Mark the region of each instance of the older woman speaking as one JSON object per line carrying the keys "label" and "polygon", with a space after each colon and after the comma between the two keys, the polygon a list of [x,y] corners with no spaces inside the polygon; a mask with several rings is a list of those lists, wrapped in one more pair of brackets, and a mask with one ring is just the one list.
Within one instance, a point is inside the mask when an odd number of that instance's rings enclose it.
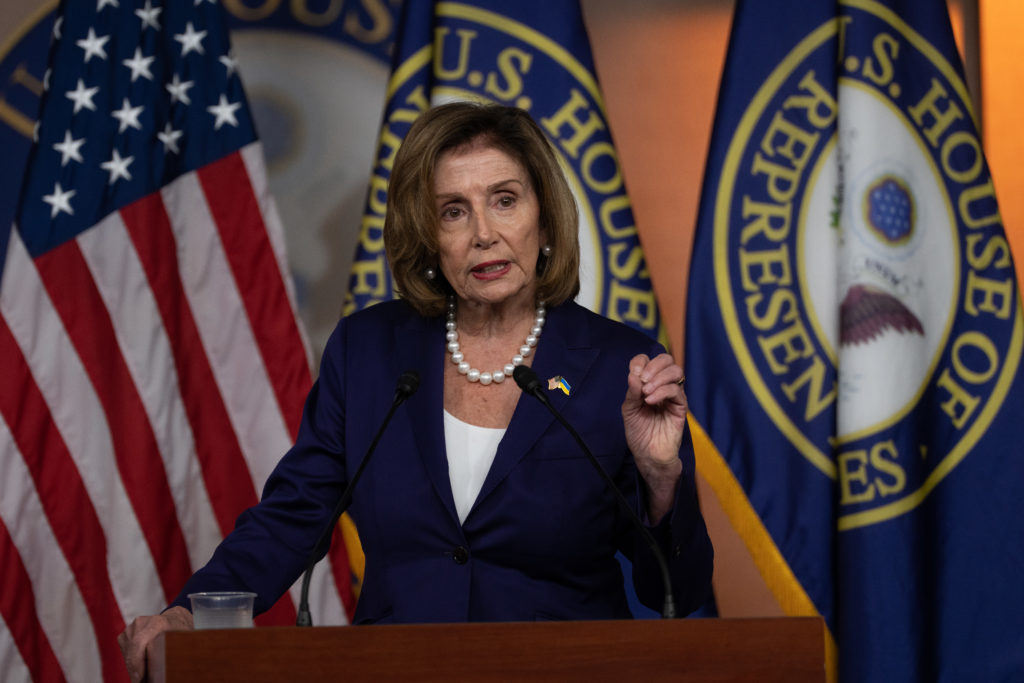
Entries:
{"label": "older woman speaking", "polygon": [[572,302],[579,289],[578,218],[574,199],[542,130],[521,109],[455,102],[429,110],[415,122],[394,160],[384,231],[385,248],[401,298],[343,318],[326,345],[319,377],[307,400],[298,439],[269,478],[260,503],[243,514],[207,564],[190,579],[170,609],[156,617],[140,617],[120,636],[130,671],[141,672],[146,644],[162,629],[191,626],[185,595],[194,591],[245,590],[256,592],[256,611],[268,609],[299,577],[338,499],[391,406],[395,378],[409,368],[423,376],[420,389],[396,413],[355,491],[349,511],[358,528],[367,559],[354,623],[616,618],[630,616],[616,551],[631,558],[637,595],[646,604],[661,605],[662,579],[649,547],[571,436],[538,402],[525,398],[511,377],[516,366],[527,365],[548,381],[551,402],[580,433],[669,560],[672,592],[683,613],[692,611],[709,596],[713,553],[697,503],[681,369],[657,342]]}

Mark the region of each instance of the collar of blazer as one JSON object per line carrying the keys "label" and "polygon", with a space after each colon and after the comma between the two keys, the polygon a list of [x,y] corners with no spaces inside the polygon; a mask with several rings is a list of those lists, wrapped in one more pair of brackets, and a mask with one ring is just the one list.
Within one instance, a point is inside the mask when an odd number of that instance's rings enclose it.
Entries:
{"label": "collar of blazer", "polygon": [[[448,508],[453,520],[458,521],[451,492],[447,461],[443,446],[443,365],[450,361],[444,350],[444,317],[425,319],[411,313],[404,323],[394,327],[395,343],[402,369],[413,368],[421,373],[421,389],[406,402],[404,409],[414,441],[436,491]],[[556,410],[563,411],[568,401],[576,400],[599,351],[592,345],[589,318],[584,308],[572,302],[550,308],[532,367],[543,378],[560,375],[568,379],[575,388],[571,397],[560,391],[551,391],[549,397]],[[477,500],[478,504],[493,491],[522,459],[554,421],[553,416],[538,402],[527,397],[521,397]]]}

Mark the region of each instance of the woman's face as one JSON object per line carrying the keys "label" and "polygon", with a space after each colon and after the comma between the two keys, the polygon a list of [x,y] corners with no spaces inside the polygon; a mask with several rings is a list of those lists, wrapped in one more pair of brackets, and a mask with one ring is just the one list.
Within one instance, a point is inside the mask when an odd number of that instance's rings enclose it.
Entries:
{"label": "woman's face", "polygon": [[515,160],[500,150],[479,144],[443,153],[438,162],[435,173],[435,206],[440,222],[439,239],[440,267],[460,301],[484,304],[524,303],[533,306],[538,254],[546,239],[539,227],[539,203],[525,169]]}

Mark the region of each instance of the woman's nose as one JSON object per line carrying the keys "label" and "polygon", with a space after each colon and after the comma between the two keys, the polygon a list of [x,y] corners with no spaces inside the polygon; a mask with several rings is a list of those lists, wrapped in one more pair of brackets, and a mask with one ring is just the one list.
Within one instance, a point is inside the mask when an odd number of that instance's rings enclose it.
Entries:
{"label": "woman's nose", "polygon": [[474,246],[485,248],[493,245],[496,240],[496,235],[485,212],[475,212],[473,220],[474,234]]}

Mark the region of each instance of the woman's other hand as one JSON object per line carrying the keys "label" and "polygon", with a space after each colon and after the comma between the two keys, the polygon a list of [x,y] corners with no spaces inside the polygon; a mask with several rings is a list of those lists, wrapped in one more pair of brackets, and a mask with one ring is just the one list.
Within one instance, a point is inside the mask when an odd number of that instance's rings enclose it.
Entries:
{"label": "woman's other hand", "polygon": [[622,407],[622,411],[627,442],[648,491],[648,512],[651,523],[655,524],[672,508],[677,483],[682,472],[682,463],[678,455],[684,431],[687,412],[687,401],[681,385],[683,371],[669,354],[665,353],[651,359],[641,353],[630,360],[626,395]]}
{"label": "woman's other hand", "polygon": [[117,637],[132,683],[140,683],[146,679],[146,653],[149,645],[160,633],[171,630],[191,630],[193,626],[192,613],[183,607],[175,606],[158,615],[138,617]]}

